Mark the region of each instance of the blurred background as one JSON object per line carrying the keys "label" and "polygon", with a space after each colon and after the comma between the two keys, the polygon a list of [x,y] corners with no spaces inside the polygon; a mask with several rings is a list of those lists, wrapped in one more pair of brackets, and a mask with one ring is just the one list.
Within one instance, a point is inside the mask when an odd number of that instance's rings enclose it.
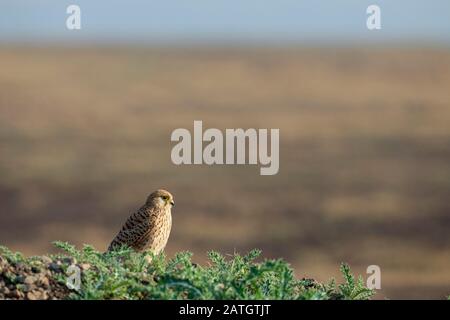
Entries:
{"label": "blurred background", "polygon": [[[325,281],[334,276],[339,279],[339,262],[348,262],[356,272],[364,275],[368,265],[380,265],[383,285],[376,298],[443,298],[450,293],[450,1],[375,1],[381,8],[382,30],[370,31],[366,28],[366,9],[373,1],[349,0],[332,3],[324,0],[294,1],[135,1],[0,1],[0,244],[33,256],[54,251],[50,241],[63,240],[80,245],[88,243],[103,251],[130,213],[142,205],[150,192],[161,187],[173,192],[177,204],[173,213],[174,223],[167,250],[169,256],[180,250],[193,251],[196,262],[204,262],[208,250],[243,253],[255,247],[263,250],[264,257],[285,258],[295,269],[295,275]],[[193,120],[202,120],[205,128],[280,128],[280,172],[274,176],[260,176],[258,166],[177,166],[172,164],[170,133],[177,128],[193,129]],[[66,29],[66,7],[73,3],[81,7],[81,30]]]}

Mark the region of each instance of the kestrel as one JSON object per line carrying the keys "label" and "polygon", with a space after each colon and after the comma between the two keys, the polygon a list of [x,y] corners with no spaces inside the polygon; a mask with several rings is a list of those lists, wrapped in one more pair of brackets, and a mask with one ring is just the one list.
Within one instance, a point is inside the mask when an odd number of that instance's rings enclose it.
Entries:
{"label": "kestrel", "polygon": [[156,255],[160,253],[165,247],[167,243],[171,229],[172,222],[171,209],[174,205],[173,197],[168,191],[160,189],[150,194],[147,199],[145,204],[138,210],[131,215],[121,229],[109,246],[108,252],[123,245],[127,245],[135,250],[139,252],[149,250]]}

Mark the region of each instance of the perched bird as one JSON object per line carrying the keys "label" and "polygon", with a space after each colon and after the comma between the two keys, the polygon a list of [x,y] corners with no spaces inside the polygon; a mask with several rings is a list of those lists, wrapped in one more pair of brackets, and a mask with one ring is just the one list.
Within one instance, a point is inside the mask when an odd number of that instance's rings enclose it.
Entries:
{"label": "perched bird", "polygon": [[160,253],[165,247],[167,243],[171,229],[172,222],[171,209],[174,205],[174,201],[173,197],[168,191],[160,189],[150,194],[147,199],[145,204],[128,218],[122,228],[110,244],[108,251],[112,251],[116,248],[126,245],[139,252],[149,250],[156,255]]}

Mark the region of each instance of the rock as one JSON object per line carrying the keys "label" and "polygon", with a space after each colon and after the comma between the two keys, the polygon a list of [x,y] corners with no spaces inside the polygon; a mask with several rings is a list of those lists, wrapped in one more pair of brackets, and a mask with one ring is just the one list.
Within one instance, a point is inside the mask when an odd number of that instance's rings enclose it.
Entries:
{"label": "rock", "polygon": [[48,296],[47,292],[43,291],[41,294],[41,300],[48,300]]}
{"label": "rock", "polygon": [[39,280],[39,285],[43,286],[44,288],[48,288],[49,286],[49,280],[46,276],[42,276]]}
{"label": "rock", "polygon": [[64,264],[71,265],[76,263],[76,260],[73,258],[66,258],[62,259],[62,261]]}
{"label": "rock", "polygon": [[37,279],[33,276],[28,276],[24,279],[24,283],[28,285],[34,284],[35,283]]}
{"label": "rock", "polygon": [[48,265],[49,264],[53,262],[51,258],[47,256],[43,256],[42,255],[41,260],[43,263]]}
{"label": "rock", "polygon": [[24,283],[25,277],[22,275],[18,275],[17,277],[16,275],[14,282],[17,283],[21,284]]}
{"label": "rock", "polygon": [[10,292],[10,290],[6,287],[0,287],[0,293],[1,293],[6,296],[8,296]]}
{"label": "rock", "polygon": [[35,266],[34,265],[31,269],[32,272],[35,273],[40,273],[41,271],[41,269],[39,267]]}
{"label": "rock", "polygon": [[14,290],[9,293],[8,297],[18,299],[23,299],[25,296],[23,292],[16,290]]}
{"label": "rock", "polygon": [[16,271],[23,272],[25,271],[27,266],[23,263],[22,262],[18,262],[17,264],[16,262],[14,266]]}
{"label": "rock", "polygon": [[27,293],[27,299],[32,300],[41,300],[43,297],[43,293],[42,293],[38,291],[31,291]]}
{"label": "rock", "polygon": [[51,271],[59,273],[62,272],[62,269],[60,265],[56,263],[50,263],[49,267],[48,267]]}
{"label": "rock", "polygon": [[28,289],[28,285],[22,284],[17,284],[15,289],[22,292],[26,292],[30,291]]}
{"label": "rock", "polygon": [[32,291],[36,289],[36,286],[33,284],[26,284],[22,289],[22,291],[26,293]]}
{"label": "rock", "polygon": [[92,265],[88,263],[83,263],[79,265],[73,257],[61,257],[61,259],[51,258],[49,256],[33,257],[32,259],[15,262],[9,262],[4,256],[0,256],[0,300],[7,299],[23,299],[36,300],[65,299],[71,292],[63,283],[59,283],[55,278],[56,273],[62,274],[68,265],[76,265],[84,270],[93,269]]}
{"label": "rock", "polygon": [[85,271],[90,269],[91,267],[92,266],[88,263],[84,263],[80,265],[80,268]]}

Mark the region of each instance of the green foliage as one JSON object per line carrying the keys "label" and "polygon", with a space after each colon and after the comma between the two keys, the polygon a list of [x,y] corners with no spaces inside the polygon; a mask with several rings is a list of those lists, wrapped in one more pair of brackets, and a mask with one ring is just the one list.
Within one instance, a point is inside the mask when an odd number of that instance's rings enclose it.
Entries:
{"label": "green foliage", "polygon": [[363,276],[359,276],[357,281],[355,281],[355,278],[351,272],[350,267],[346,264],[342,264],[340,269],[345,281],[345,283],[339,285],[340,292],[345,299],[358,300],[365,300],[369,298],[374,295],[374,291],[368,288],[364,285],[364,281],[362,277]]}
{"label": "green foliage", "polygon": [[[61,265],[63,272],[55,275],[56,281],[64,284],[67,277],[65,272],[71,263],[81,268],[81,287],[78,291],[72,290],[68,299],[300,299],[304,300],[349,299],[368,299],[373,295],[373,291],[366,288],[361,278],[356,282],[348,266],[343,264],[341,269],[345,282],[337,287],[334,280],[327,284],[322,284],[310,279],[297,280],[290,265],[281,259],[256,261],[262,252],[254,250],[243,256],[236,254],[226,257],[215,251],[208,252],[209,262],[203,267],[192,262],[192,252],[182,252],[167,260],[163,254],[154,257],[151,253],[137,253],[126,246],[112,252],[100,253],[87,244],[79,251],[73,245],[57,241],[54,245],[65,252],[51,257],[56,261],[66,261]],[[22,260],[21,256],[8,252],[6,256]]]}
{"label": "green foliage", "polygon": [[4,246],[0,246],[0,256],[4,258],[10,263],[14,263],[14,264],[18,263],[22,263],[25,262],[25,258],[21,253],[17,252],[13,252],[8,248]]}

